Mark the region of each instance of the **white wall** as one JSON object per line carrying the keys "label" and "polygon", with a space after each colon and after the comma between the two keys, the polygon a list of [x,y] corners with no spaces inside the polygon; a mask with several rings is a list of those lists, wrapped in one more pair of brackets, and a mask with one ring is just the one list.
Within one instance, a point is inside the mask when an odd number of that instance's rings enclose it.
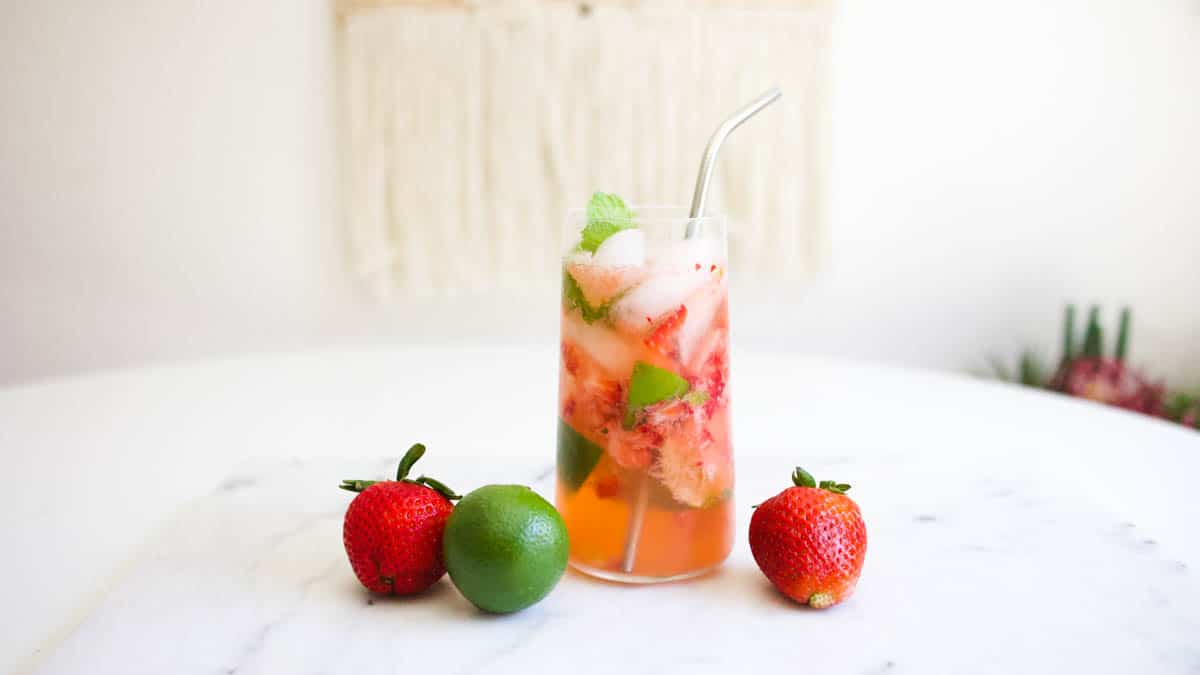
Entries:
{"label": "white wall", "polygon": [[1060,308],[1067,301],[1108,303],[1110,326],[1120,302],[1135,308],[1134,359],[1181,383],[1200,384],[1200,2],[1167,0],[1141,2],[1070,0],[1005,2],[869,2],[843,1],[835,49],[833,231],[836,262],[829,275],[806,293],[800,310],[815,330],[800,341],[808,348],[943,367],[979,364],[984,353],[1012,354],[1023,344],[1042,344],[1056,354]]}
{"label": "white wall", "polygon": [[0,9],[0,291],[0,381],[140,362],[303,344],[325,334],[328,314],[348,297],[340,266],[333,164],[332,13],[324,0],[253,2],[230,0],[144,0],[117,2],[40,0],[4,3]]}
{"label": "white wall", "polygon": [[[1178,382],[1200,385],[1200,4],[1195,0],[912,1],[841,0],[835,37],[831,207],[832,265],[812,286],[798,291],[740,288],[735,311],[739,340],[952,369],[978,365],[986,353],[1010,354],[1025,342],[1055,345],[1059,308],[1068,299],[1135,305],[1134,357]],[[523,311],[489,297],[370,307],[347,278],[337,216],[332,16],[324,1],[79,3],[45,0],[0,9],[0,382],[102,367],[360,340],[429,340],[491,333],[507,339],[554,334],[552,288]]]}

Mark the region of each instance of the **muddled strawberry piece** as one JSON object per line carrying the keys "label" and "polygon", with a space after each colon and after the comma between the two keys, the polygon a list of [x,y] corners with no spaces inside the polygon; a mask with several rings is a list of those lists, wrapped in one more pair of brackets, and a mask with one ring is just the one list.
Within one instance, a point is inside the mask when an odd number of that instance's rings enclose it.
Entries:
{"label": "muddled strawberry piece", "polygon": [[651,405],[645,408],[642,419],[642,424],[657,431],[664,436],[673,433],[675,429],[692,419],[695,415],[696,409],[684,400],[673,399]]}
{"label": "muddled strawberry piece", "polygon": [[646,425],[640,425],[631,430],[626,430],[618,423],[608,428],[606,449],[608,453],[617,464],[624,468],[644,470],[648,469],[653,462],[655,452],[661,445],[663,441],[663,435],[656,430]]}
{"label": "muddled strawberry piece", "polygon": [[625,390],[621,383],[610,378],[602,366],[596,362],[585,352],[570,341],[564,340],[561,347],[564,376],[559,386],[565,390],[560,394],[564,397],[561,407],[563,418],[586,436],[594,440],[604,427],[619,419],[624,409]]}
{"label": "muddled strawberry piece", "polygon": [[710,418],[715,414],[716,410],[724,405],[728,375],[728,356],[726,334],[724,330],[713,330],[704,340],[688,367],[685,376],[692,390],[707,393],[707,399],[703,402],[704,416]]}
{"label": "muddled strawberry piece", "polygon": [[724,298],[715,314],[711,325],[713,330],[727,331],[729,325],[728,314],[728,302],[727,298]]}
{"label": "muddled strawberry piece", "polygon": [[582,403],[586,408],[586,414],[589,428],[598,433],[603,434],[603,429],[616,424],[621,418],[624,409],[625,389],[620,383],[609,381],[598,381],[584,388],[584,399]]}
{"label": "muddled strawberry piece", "polygon": [[717,407],[724,405],[728,370],[727,352],[723,351],[713,353],[706,364],[706,368],[703,376],[706,381],[706,390],[711,395],[705,404],[705,412],[708,417],[712,417]]}
{"label": "muddled strawberry piece", "polygon": [[620,491],[620,483],[619,478],[615,475],[607,475],[597,480],[594,485],[594,491],[597,497],[601,499],[606,499],[616,497]]}
{"label": "muddled strawberry piece", "polygon": [[617,436],[621,444],[617,448],[624,453],[624,458],[615,458],[625,466],[649,467],[665,446],[672,443],[693,444],[701,443],[703,426],[700,417],[701,409],[681,399],[674,399],[654,404],[645,408],[639,418],[638,425],[632,430]]}
{"label": "muddled strawberry piece", "polygon": [[563,340],[560,347],[563,368],[568,373],[573,376],[578,374],[580,366],[581,354],[579,348],[573,343]]}
{"label": "muddled strawberry piece", "polygon": [[676,500],[691,507],[702,507],[710,504],[721,498],[732,486],[732,476],[727,443],[720,442],[697,420],[689,418],[681,423],[665,440],[659,451],[651,474],[666,486]]}
{"label": "muddled strawberry piece", "polygon": [[687,318],[687,309],[685,305],[680,305],[677,309],[663,317],[652,329],[650,334],[644,341],[646,346],[671,359],[678,359],[680,352],[678,335]]}

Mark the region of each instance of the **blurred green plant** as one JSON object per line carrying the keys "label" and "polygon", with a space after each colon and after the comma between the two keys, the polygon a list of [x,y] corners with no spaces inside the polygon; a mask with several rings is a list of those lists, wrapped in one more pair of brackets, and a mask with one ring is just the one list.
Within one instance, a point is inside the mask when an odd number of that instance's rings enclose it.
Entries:
{"label": "blurred green plant", "polygon": [[1002,360],[995,358],[988,360],[992,374],[1002,380],[1059,392],[1170,420],[1200,430],[1200,396],[1179,392],[1168,395],[1164,382],[1151,380],[1126,362],[1131,329],[1131,310],[1127,307],[1120,312],[1116,341],[1111,353],[1106,355],[1099,306],[1090,306],[1084,328],[1082,341],[1076,339],[1076,307],[1068,304],[1063,313],[1061,355],[1056,367],[1050,371],[1034,350],[1024,350],[1018,357],[1015,370],[1010,370]]}

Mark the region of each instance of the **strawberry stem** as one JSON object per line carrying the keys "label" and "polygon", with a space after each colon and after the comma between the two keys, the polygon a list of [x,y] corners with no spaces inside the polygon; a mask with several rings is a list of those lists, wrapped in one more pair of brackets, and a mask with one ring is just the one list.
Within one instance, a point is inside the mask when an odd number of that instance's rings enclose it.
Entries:
{"label": "strawberry stem", "polygon": [[402,459],[398,468],[396,481],[400,481],[406,479],[412,467],[426,452],[426,447],[420,443],[416,443],[410,447]]}
{"label": "strawberry stem", "polygon": [[436,491],[450,501],[461,499],[461,495],[459,495],[443,483],[435,479],[422,475],[411,482],[424,485]]}
{"label": "strawberry stem", "polygon": [[817,483],[812,475],[797,465],[792,475],[792,480],[795,486],[800,487],[816,487]]}
{"label": "strawberry stem", "polygon": [[[426,453],[426,448],[423,444],[417,443],[410,447],[399,464],[396,481],[424,486],[437,492],[450,501],[461,499],[459,495],[443,483],[435,479],[422,475],[415,479],[407,478],[413,466]],[[340,489],[358,493],[381,481],[344,479],[339,486]]]}
{"label": "strawberry stem", "polygon": [[838,494],[843,494],[852,487],[849,484],[839,483],[830,480],[820,481],[818,488]]}
{"label": "strawberry stem", "polygon": [[340,489],[359,493],[379,481],[370,481],[346,479],[341,482]]}
{"label": "strawberry stem", "polygon": [[793,484],[798,487],[818,488],[824,490],[837,494],[843,494],[851,488],[851,485],[830,480],[824,480],[818,483],[811,474],[797,465],[792,475]]}

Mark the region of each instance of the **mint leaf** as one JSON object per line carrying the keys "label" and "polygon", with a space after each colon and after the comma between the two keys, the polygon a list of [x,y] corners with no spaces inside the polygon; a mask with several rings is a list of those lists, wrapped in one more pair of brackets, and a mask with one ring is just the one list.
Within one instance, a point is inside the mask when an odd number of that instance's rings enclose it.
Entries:
{"label": "mint leaf", "polygon": [[578,310],[586,323],[590,324],[607,317],[610,307],[610,303],[606,303],[596,307],[591,306],[578,283],[565,269],[563,275],[563,289],[562,294],[564,305],[569,308]]}
{"label": "mint leaf", "polygon": [[562,296],[564,304],[569,308],[582,310],[585,307],[590,310],[590,304],[586,299],[577,281],[564,269],[563,275]]}
{"label": "mint leaf", "polygon": [[707,391],[699,390],[692,390],[683,396],[683,400],[693,407],[702,406],[709,400],[710,396]]}
{"label": "mint leaf", "polygon": [[580,249],[594,253],[603,242],[619,231],[635,227],[632,210],[616,195],[596,191],[589,202],[587,209],[587,223],[581,233]]}
{"label": "mint leaf", "polygon": [[614,234],[624,229],[629,229],[633,225],[620,226],[616,224],[607,222],[589,223],[581,233],[581,241],[578,247],[582,250],[594,253],[602,243]]}
{"label": "mint leaf", "polygon": [[592,195],[587,208],[588,224],[603,222],[631,225],[633,218],[633,212],[618,195],[598,192]]}

